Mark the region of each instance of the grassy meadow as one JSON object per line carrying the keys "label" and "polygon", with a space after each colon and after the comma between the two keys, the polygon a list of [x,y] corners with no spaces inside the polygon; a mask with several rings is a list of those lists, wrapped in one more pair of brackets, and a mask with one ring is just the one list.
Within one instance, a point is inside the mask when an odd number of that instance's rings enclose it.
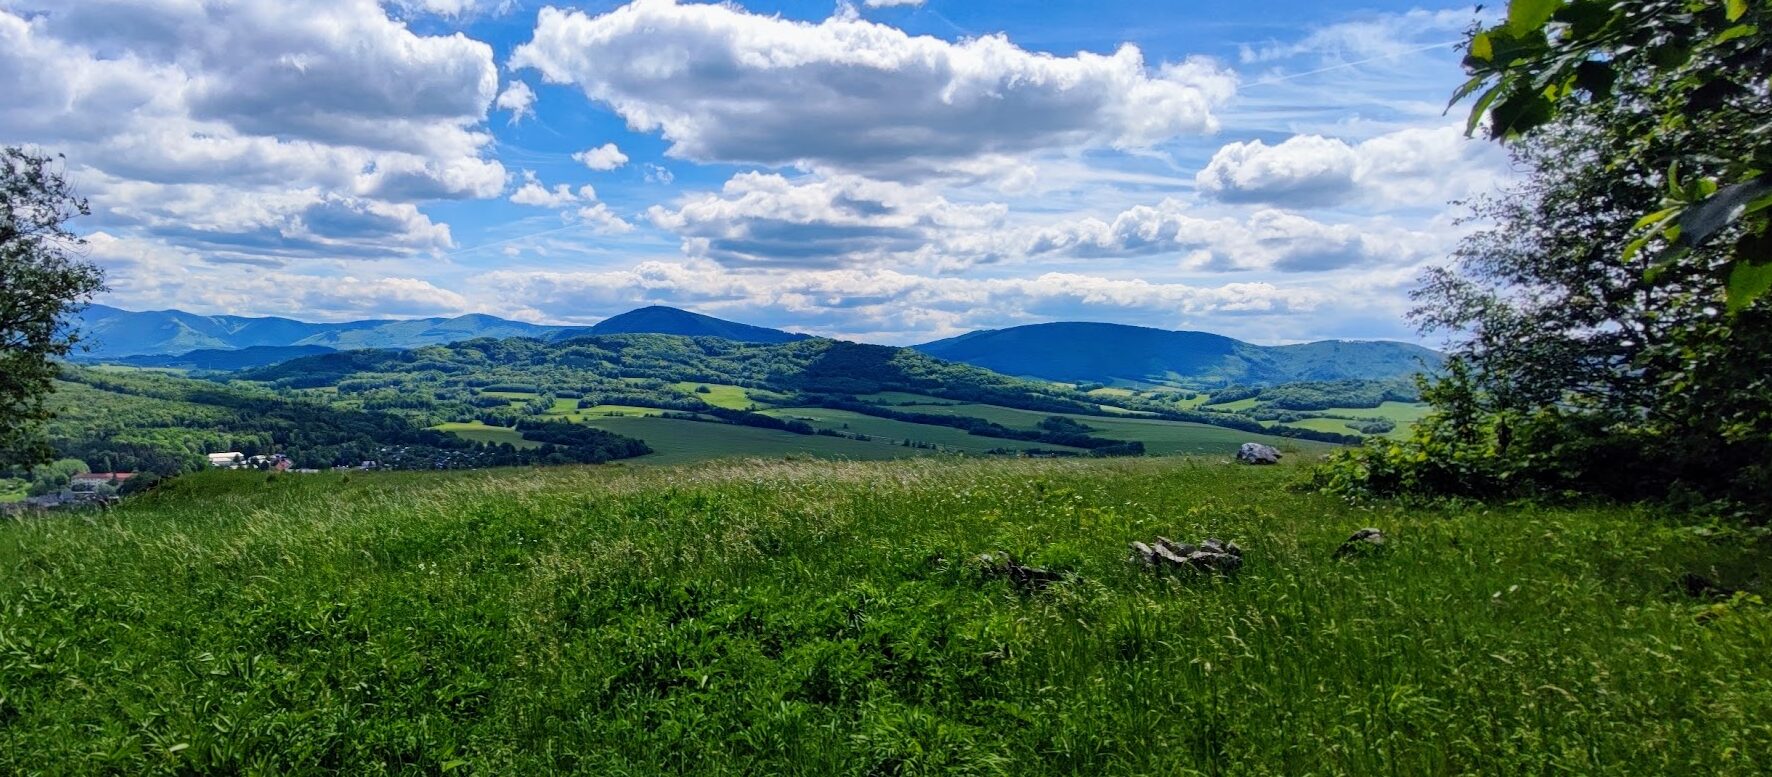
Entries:
{"label": "grassy meadow", "polygon": [[[1765,557],[1743,541],[1630,508],[1363,508],[1287,489],[1297,467],[1243,468],[1216,459],[986,460],[940,457],[891,462],[733,461],[678,468],[613,466],[491,471],[290,476],[219,472],[188,476],[110,512],[0,522],[0,712],[0,773],[11,774],[1108,774],[1761,774],[1772,768],[1772,612],[1749,595],[1717,600],[1683,594],[1676,580],[1695,572],[1726,586],[1761,585]],[[1236,579],[1156,573],[1127,562],[1126,542],[1161,535],[1189,541],[1216,535],[1245,547],[1247,565]],[[970,559],[998,548],[1072,575],[1042,592],[1025,592],[979,572]],[[1368,524],[1391,534],[1389,552],[1351,562],[1331,558],[1342,538]]]}

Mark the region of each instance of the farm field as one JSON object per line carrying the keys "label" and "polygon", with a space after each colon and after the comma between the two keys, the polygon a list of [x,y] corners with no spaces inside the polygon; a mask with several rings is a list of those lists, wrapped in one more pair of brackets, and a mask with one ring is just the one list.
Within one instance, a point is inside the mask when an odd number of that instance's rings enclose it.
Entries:
{"label": "farm field", "polygon": [[897,391],[884,391],[867,394],[857,395],[858,400],[866,403],[883,406],[918,405],[923,404],[958,404],[957,402],[928,395]]}
{"label": "farm field", "polygon": [[[1242,443],[1253,441],[1265,443],[1285,451],[1314,453],[1333,449],[1332,445],[1313,441],[1278,437],[1207,425],[1154,419],[1059,414],[1098,429],[1093,435],[1145,443],[1147,453],[1154,455],[1190,454],[1229,455]],[[978,417],[1013,428],[1032,429],[1042,420],[1052,414],[979,404],[936,406],[907,406],[905,411]]]}
{"label": "farm field", "polygon": [[539,448],[539,443],[525,440],[516,429],[506,427],[492,426],[479,422],[447,422],[430,427],[466,439],[493,444],[508,443],[518,448]]}
{"label": "farm field", "polygon": [[1085,453],[1083,449],[1055,445],[979,436],[954,428],[906,422],[837,409],[795,407],[769,410],[765,414],[781,418],[805,420],[816,427],[863,434],[893,442],[906,439],[938,445],[944,448],[978,454],[995,449],[1024,450],[1034,448]]}
{"label": "farm field", "polygon": [[1200,405],[1212,410],[1226,412],[1231,412],[1254,409],[1258,403],[1258,399],[1253,397],[1222,403],[1211,403],[1210,399]]}
{"label": "farm field", "polygon": [[787,456],[804,456],[832,459],[875,460],[907,457],[931,452],[884,443],[862,441],[818,435],[802,435],[784,431],[745,426],[654,417],[631,417],[587,418],[581,422],[594,427],[644,440],[655,453],[626,461],[637,464],[672,465],[735,457],[773,458]]}
{"label": "farm field", "polygon": [[[1772,694],[1763,660],[1772,644],[1772,610],[1751,600],[1687,596],[1677,582],[1690,572],[1763,596],[1768,561],[1746,543],[1708,538],[1668,516],[1621,507],[1362,507],[1289,489],[1298,467],[1237,467],[1215,459],[983,460],[942,458],[884,462],[737,461],[682,468],[623,466],[301,476],[208,472],[184,477],[105,514],[0,522],[1,683],[0,774],[416,773],[487,774],[850,774],[1763,774],[1772,768]],[[1127,541],[1161,536],[1234,540],[1247,562],[1235,578],[1158,573],[1127,562]],[[1022,591],[971,561],[995,549],[1064,574],[1048,588]],[[1361,526],[1380,526],[1391,538],[1387,553],[1337,561],[1333,549]]]}
{"label": "farm field", "polygon": [[[774,400],[785,398],[777,393],[759,389],[749,389],[736,385],[713,383],[679,382],[672,385],[677,389],[698,398],[712,406],[740,410],[744,410],[753,406],[764,407]],[[695,390],[701,386],[708,386],[709,393],[699,393]]]}

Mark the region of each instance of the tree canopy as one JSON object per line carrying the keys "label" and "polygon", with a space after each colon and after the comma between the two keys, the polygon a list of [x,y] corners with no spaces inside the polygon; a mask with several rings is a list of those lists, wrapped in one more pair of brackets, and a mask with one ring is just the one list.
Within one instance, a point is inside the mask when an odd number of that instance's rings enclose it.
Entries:
{"label": "tree canopy", "polygon": [[61,174],[56,158],[9,146],[0,150],[0,466],[29,466],[49,460],[52,452],[41,434],[42,423],[49,417],[45,402],[58,368],[55,360],[68,354],[78,341],[78,334],[67,327],[68,318],[104,286],[101,270],[78,255],[84,241],[65,227],[70,219],[88,213],[87,206]]}

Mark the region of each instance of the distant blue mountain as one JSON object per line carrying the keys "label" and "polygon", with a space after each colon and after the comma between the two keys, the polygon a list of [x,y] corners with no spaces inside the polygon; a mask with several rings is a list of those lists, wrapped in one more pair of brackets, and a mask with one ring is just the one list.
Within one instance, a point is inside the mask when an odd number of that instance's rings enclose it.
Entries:
{"label": "distant blue mountain", "polygon": [[133,312],[103,305],[90,305],[76,322],[87,350],[75,356],[84,360],[114,360],[136,356],[184,356],[193,352],[230,351],[251,348],[318,346],[332,350],[379,348],[401,349],[480,338],[528,337],[551,340],[588,334],[649,333],[720,337],[748,342],[777,343],[806,338],[802,335],[732,322],[666,307],[648,307],[615,316],[591,327],[570,327],[529,324],[481,314],[444,318],[313,323],[274,317],[206,316],[175,310]]}
{"label": "distant blue mountain", "polygon": [[1443,357],[1433,350],[1406,343],[1386,341],[1326,341],[1284,346],[1260,346],[1217,334],[1088,322],[1059,322],[980,331],[912,347],[943,360],[967,363],[1010,375],[1073,382],[1154,382],[1274,384],[1298,381],[1354,378],[1380,380],[1402,377],[1439,366]]}
{"label": "distant blue mountain", "polygon": [[597,335],[614,334],[662,334],[715,337],[744,342],[772,344],[808,339],[808,335],[793,333],[729,321],[665,306],[648,306],[608,318],[589,328],[588,333]]}

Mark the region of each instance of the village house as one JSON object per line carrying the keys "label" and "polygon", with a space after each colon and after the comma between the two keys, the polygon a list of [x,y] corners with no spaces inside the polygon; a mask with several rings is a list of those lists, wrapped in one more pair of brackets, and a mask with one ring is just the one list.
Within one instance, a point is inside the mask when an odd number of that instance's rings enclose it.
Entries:
{"label": "village house", "polygon": [[206,453],[207,458],[211,467],[234,468],[238,468],[244,460],[244,455],[239,452]]}
{"label": "village house", "polygon": [[93,473],[77,474],[70,477],[71,484],[108,484],[114,486],[120,486],[124,482],[136,475],[132,472],[97,472]]}
{"label": "village house", "polygon": [[280,472],[288,470],[293,466],[293,462],[288,456],[281,454],[271,454],[269,455],[256,455],[245,459],[245,466],[248,468]]}

